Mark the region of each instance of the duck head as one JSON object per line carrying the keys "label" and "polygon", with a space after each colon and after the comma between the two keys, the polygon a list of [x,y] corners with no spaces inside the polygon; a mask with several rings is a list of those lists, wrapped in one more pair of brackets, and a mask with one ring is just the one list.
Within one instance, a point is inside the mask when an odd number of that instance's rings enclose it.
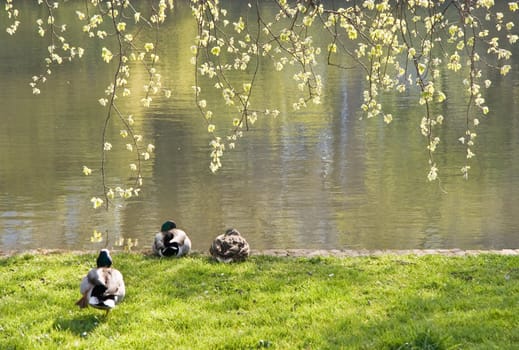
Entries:
{"label": "duck head", "polygon": [[161,228],[161,232],[165,232],[175,228],[177,227],[175,222],[171,220],[169,220],[162,224]]}
{"label": "duck head", "polygon": [[233,228],[230,228],[226,230],[225,235],[225,236],[229,236],[233,235],[240,236],[240,235],[239,231]]}
{"label": "duck head", "polygon": [[98,268],[103,267],[111,267],[111,266],[113,262],[108,250],[106,249],[102,249],[100,252],[96,262]]}

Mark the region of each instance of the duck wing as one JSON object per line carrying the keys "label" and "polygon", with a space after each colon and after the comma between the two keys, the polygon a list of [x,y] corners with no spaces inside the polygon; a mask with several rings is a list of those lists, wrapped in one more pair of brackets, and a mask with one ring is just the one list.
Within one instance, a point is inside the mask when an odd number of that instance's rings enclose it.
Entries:
{"label": "duck wing", "polygon": [[211,255],[220,261],[236,261],[243,260],[248,257],[250,250],[249,244],[243,237],[235,235],[219,235],[214,241],[210,249]]}
{"label": "duck wing", "polygon": [[112,308],[124,298],[125,294],[125,286],[122,274],[117,270],[113,268],[100,268],[98,271],[99,281],[93,289],[89,302],[92,306],[103,309]]}
{"label": "duck wing", "polygon": [[188,254],[191,248],[191,242],[189,238],[186,233],[182,230],[178,229],[172,229],[165,232],[160,232],[156,234],[152,248],[154,253],[159,256],[177,256],[179,257]]}
{"label": "duck wing", "polygon": [[165,248],[164,239],[164,233],[162,232],[156,233],[152,247],[154,254],[161,256],[161,253],[164,248]]}
{"label": "duck wing", "polygon": [[124,298],[125,294],[125,286],[122,274],[117,270],[113,268],[107,268],[103,267],[90,270],[86,277],[84,277],[80,285],[80,291],[83,296],[76,304],[83,308],[89,305],[97,308],[106,309],[112,308]]}
{"label": "duck wing", "polygon": [[174,230],[169,231],[173,233],[173,239],[171,239],[170,244],[175,245],[178,247],[178,251],[177,256],[181,257],[182,256],[186,255],[190,252],[191,248],[191,241],[187,235],[185,231],[178,229],[172,229]]}
{"label": "duck wing", "polygon": [[80,291],[82,298],[75,303],[81,308],[86,308],[88,305],[88,301],[92,290],[97,282],[98,278],[97,268],[90,270],[86,276],[81,280],[80,287]]}

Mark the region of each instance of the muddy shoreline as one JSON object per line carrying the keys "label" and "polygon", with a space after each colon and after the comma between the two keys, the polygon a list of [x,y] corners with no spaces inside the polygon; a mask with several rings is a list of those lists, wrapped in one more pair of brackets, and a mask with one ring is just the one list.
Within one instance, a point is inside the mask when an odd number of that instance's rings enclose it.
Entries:
{"label": "muddy shoreline", "polygon": [[394,255],[414,255],[418,256],[431,255],[458,256],[466,256],[484,254],[515,255],[519,255],[519,249],[484,250],[472,250],[450,249],[419,249],[389,250],[348,250],[318,250],[296,249],[288,249],[284,250],[268,250],[253,252],[251,253],[260,255],[285,256],[305,257],[324,256],[346,257],[369,256]]}
{"label": "muddy shoreline", "polygon": [[[519,255],[519,249],[479,250],[445,249],[410,249],[372,250],[358,249],[360,250],[344,249],[343,250],[337,249],[326,250],[314,249],[270,249],[266,250],[251,250],[251,255],[261,255],[281,257],[354,257],[371,256],[394,255],[413,255],[417,256],[432,255],[455,256],[472,256],[482,254],[515,255]],[[96,253],[96,250],[73,250],[51,249],[38,249],[34,250],[14,251],[0,251],[0,257],[7,257],[16,255],[31,254],[53,254],[68,253],[83,254]],[[149,249],[143,250],[136,249],[131,252],[138,254],[153,255]],[[208,255],[208,252],[195,250],[190,254],[197,255]],[[114,250],[115,253],[123,250]]]}

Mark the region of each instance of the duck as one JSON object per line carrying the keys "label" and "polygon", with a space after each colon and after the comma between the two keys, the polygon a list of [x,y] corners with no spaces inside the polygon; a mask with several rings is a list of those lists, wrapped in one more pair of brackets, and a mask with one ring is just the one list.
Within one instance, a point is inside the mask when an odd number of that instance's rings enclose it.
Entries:
{"label": "duck", "polygon": [[154,254],[163,257],[181,257],[187,255],[191,249],[191,241],[186,232],[178,228],[177,227],[175,221],[169,220],[162,224],[160,232],[156,234],[152,247]]}
{"label": "duck", "polygon": [[245,238],[241,235],[239,231],[234,228],[228,228],[225,233],[216,237],[210,247],[209,251],[212,257],[219,262],[229,263],[234,262],[243,261],[247,259],[250,253],[250,247]]}
{"label": "duck", "polygon": [[85,308],[89,306],[99,309],[105,310],[106,314],[122,301],[125,295],[125,286],[123,276],[120,271],[112,267],[113,261],[108,249],[101,249],[96,261],[97,267],[90,270],[86,276],[82,280],[80,284],[80,292],[83,296],[75,303],[81,308]]}

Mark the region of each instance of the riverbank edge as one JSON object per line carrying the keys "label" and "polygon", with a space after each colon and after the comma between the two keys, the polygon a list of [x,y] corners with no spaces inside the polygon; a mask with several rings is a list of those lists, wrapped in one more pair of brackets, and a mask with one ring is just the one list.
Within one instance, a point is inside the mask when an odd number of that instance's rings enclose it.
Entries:
{"label": "riverbank edge", "polygon": [[[489,254],[515,256],[519,256],[519,249],[496,249],[466,250],[453,248],[455,249],[377,249],[373,250],[363,249],[279,249],[251,250],[251,256],[299,257],[363,257],[368,256],[401,255],[413,255],[417,256],[434,255],[439,255],[451,257],[468,256],[472,256],[484,254]],[[79,254],[92,254],[97,252],[97,250],[75,250],[53,249],[30,249],[32,250],[10,251],[0,251],[0,258],[26,254],[33,255],[64,254],[68,253]],[[151,250],[137,250],[133,249],[131,252],[137,254],[152,255]],[[210,255],[205,251],[201,251],[193,250],[190,254],[199,256]],[[116,254],[125,250],[113,250]]]}

